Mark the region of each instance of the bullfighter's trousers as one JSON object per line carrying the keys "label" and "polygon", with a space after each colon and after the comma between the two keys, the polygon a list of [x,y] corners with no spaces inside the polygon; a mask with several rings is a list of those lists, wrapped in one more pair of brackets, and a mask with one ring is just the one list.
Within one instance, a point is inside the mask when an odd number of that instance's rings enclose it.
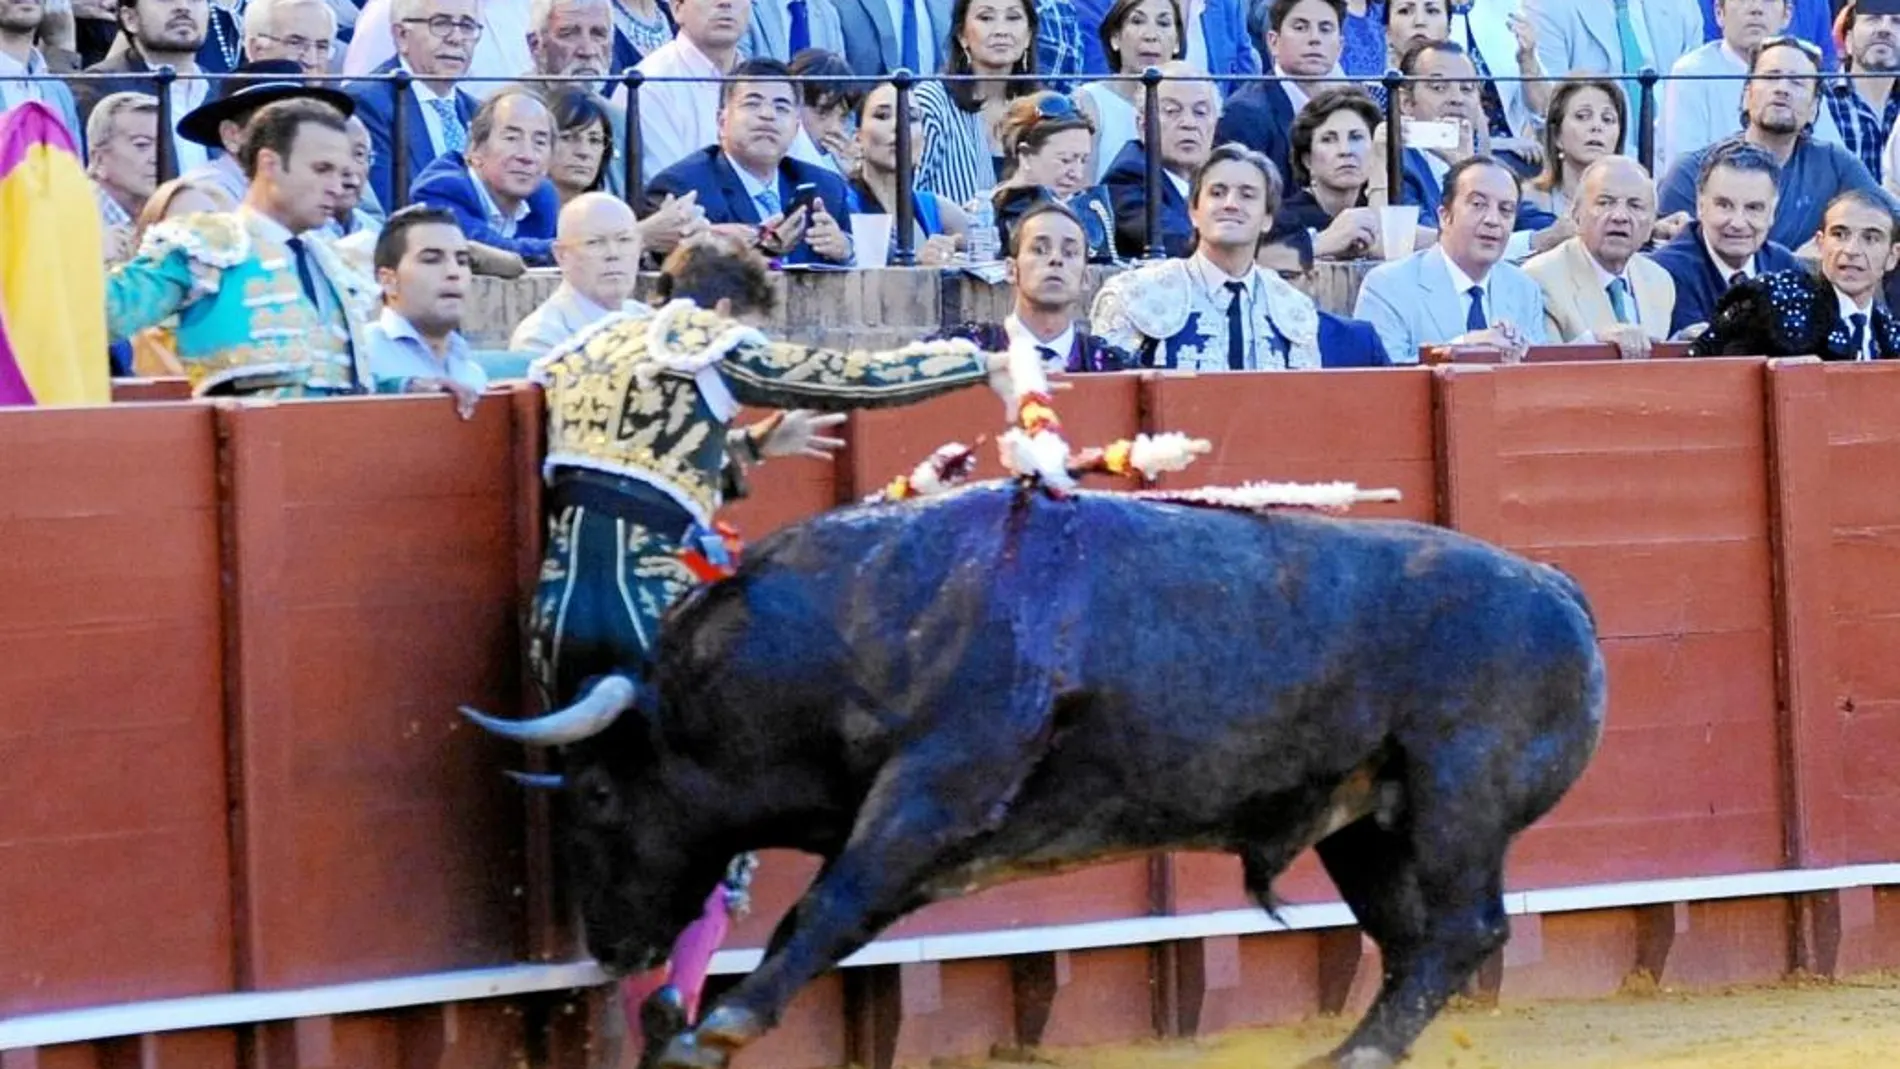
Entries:
{"label": "bullfighter's trousers", "polygon": [[[660,618],[669,606],[700,581],[682,554],[686,547],[701,548],[703,533],[684,510],[656,490],[624,478],[564,468],[556,473],[550,489],[546,548],[528,626],[530,666],[550,708],[564,706],[578,698],[595,679],[615,671],[643,678],[649,674]],[[755,860],[749,855],[735,860],[722,886],[708,898],[705,913],[678,937],[664,974],[628,988],[630,1011],[637,1005],[634,990],[669,984],[679,991],[689,1021],[695,1018],[710,959],[722,940],[732,912],[742,911]],[[629,1025],[637,1028],[638,1016],[630,1012]]]}

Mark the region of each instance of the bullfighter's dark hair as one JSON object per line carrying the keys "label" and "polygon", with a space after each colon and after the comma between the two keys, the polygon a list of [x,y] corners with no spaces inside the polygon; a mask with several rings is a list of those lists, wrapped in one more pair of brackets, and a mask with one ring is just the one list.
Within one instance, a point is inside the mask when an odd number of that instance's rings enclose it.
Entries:
{"label": "bullfighter's dark hair", "polygon": [[701,308],[712,309],[722,299],[730,301],[732,315],[770,314],[776,306],[776,295],[767,261],[753,248],[738,237],[710,232],[681,243],[663,262],[656,290],[661,300],[689,299]]}
{"label": "bullfighter's dark hair", "polygon": [[1345,111],[1358,115],[1366,125],[1369,134],[1378,128],[1383,119],[1379,106],[1362,90],[1353,85],[1325,89],[1313,95],[1296,117],[1291,129],[1291,150],[1289,162],[1289,178],[1292,188],[1306,187],[1312,181],[1306,158],[1311,153],[1313,140],[1318,128],[1338,112]]}
{"label": "bullfighter's dark hair", "polygon": [[418,226],[436,224],[452,226],[460,230],[460,224],[449,209],[423,204],[415,204],[396,211],[388,217],[378,236],[373,253],[373,266],[377,269],[396,269],[408,250],[408,232]]}
{"label": "bullfighter's dark hair", "polygon": [[1717,143],[1705,154],[1698,171],[1696,185],[1698,190],[1704,188],[1715,170],[1724,167],[1744,173],[1757,173],[1767,175],[1775,187],[1778,197],[1782,166],[1766,150],[1745,141],[1738,136]]}
{"label": "bullfighter's dark hair", "polygon": [[1237,142],[1228,142],[1215,147],[1207,159],[1195,172],[1191,181],[1188,201],[1190,208],[1198,205],[1206,177],[1214,167],[1222,163],[1237,162],[1252,166],[1264,174],[1266,189],[1266,213],[1269,220],[1278,212],[1281,202],[1283,186],[1277,165],[1263,153]]}
{"label": "bullfighter's dark hair", "polygon": [[746,60],[737,65],[721,85],[718,107],[722,110],[728,105],[733,94],[748,82],[782,81],[792,88],[796,100],[797,90],[791,70],[786,63],[769,57],[759,57]]}
{"label": "bullfighter's dark hair", "polygon": [[239,150],[238,161],[246,179],[255,180],[258,155],[268,149],[285,161],[289,159],[297,132],[305,125],[316,125],[347,136],[348,130],[345,116],[331,105],[312,98],[289,98],[267,104],[257,110],[246,125],[243,143]]}
{"label": "bullfighter's dark hair", "polygon": [[[1111,73],[1122,73],[1120,50],[1112,43],[1133,13],[1146,0],[1115,0],[1106,13],[1099,27],[1098,38]],[[1173,10],[1176,39],[1176,47],[1170,59],[1177,60],[1185,58],[1187,42],[1185,19],[1180,0],[1167,0]]]}
{"label": "bullfighter's dark hair", "polygon": [[1052,198],[1045,197],[1036,201],[1024,210],[1009,229],[1009,255],[1012,260],[1019,254],[1023,234],[1030,221],[1043,215],[1058,215],[1071,221],[1083,235],[1084,255],[1088,242],[1086,229],[1078,214],[1066,204]]}

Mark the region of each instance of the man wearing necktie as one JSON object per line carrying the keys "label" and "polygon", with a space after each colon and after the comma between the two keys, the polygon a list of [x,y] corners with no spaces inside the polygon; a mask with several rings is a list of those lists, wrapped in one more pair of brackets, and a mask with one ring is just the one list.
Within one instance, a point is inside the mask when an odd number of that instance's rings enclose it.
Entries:
{"label": "man wearing necktie", "polygon": [[1637,115],[1640,98],[1636,77],[1645,67],[1667,73],[1682,56],[1704,44],[1702,14],[1697,5],[1671,0],[1524,0],[1524,10],[1533,25],[1541,70],[1554,75],[1588,71],[1607,72],[1618,77],[1625,87],[1631,121],[1626,124],[1624,152],[1633,155],[1638,150]]}
{"label": "man wearing necktie", "polygon": [[1814,355],[1833,361],[1900,360],[1900,323],[1882,301],[1883,277],[1900,263],[1900,221],[1882,197],[1852,189],[1831,200],[1816,238],[1820,263],[1819,277],[1799,267],[1758,277],[1730,290],[1721,300],[1708,330],[1694,340],[1693,355],[1760,355],[1776,357]]}
{"label": "man wearing necktie", "polygon": [[1668,337],[1675,296],[1675,284],[1668,272],[1638,253],[1655,220],[1655,186],[1641,165],[1625,156],[1607,156],[1590,165],[1581,178],[1576,206],[1577,235],[1528,261],[1523,269],[1538,282],[1543,292],[1547,331],[1553,339],[1566,342],[1593,341],[1613,344],[1625,359],[1647,358],[1652,343]]}

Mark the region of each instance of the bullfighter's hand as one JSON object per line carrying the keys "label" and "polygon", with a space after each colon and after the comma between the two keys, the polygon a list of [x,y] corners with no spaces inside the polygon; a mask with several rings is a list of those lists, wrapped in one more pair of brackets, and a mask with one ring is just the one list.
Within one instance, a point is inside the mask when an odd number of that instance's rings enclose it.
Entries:
{"label": "bullfighter's hand", "polygon": [[829,436],[826,432],[844,423],[847,417],[844,413],[821,413],[800,409],[784,411],[767,421],[770,425],[758,441],[760,454],[767,456],[801,456],[828,461],[846,444],[842,438]]}
{"label": "bullfighter's hand", "polygon": [[836,220],[827,210],[822,200],[815,200],[813,205],[807,239],[813,251],[826,260],[836,263],[847,262],[851,256],[851,240]]}

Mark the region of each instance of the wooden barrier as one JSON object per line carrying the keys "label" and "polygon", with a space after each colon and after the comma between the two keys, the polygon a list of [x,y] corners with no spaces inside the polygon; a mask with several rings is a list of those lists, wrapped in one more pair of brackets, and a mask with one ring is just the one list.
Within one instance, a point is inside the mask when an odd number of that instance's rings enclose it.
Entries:
{"label": "wooden barrier", "polygon": [[[287,989],[566,957],[576,948],[547,848],[547,806],[502,781],[499,770],[534,758],[462,727],[453,706],[533,707],[520,668],[520,607],[538,569],[540,396],[527,387],[491,395],[464,424],[443,397],[141,406],[0,413],[0,590],[8,670],[0,675],[0,750],[10,774],[0,777],[0,917],[35,921],[0,925],[0,1044],[18,1015],[173,996]],[[1078,447],[1143,430],[1181,430],[1214,440],[1217,451],[1168,485],[1340,477],[1405,493],[1370,514],[1447,524],[1566,568],[1592,597],[1610,666],[1612,705],[1599,758],[1563,805],[1522,839],[1509,870],[1516,937],[1480,979],[1479,991],[1514,996],[1610,992],[1636,969],[1685,985],[1771,978],[1797,965],[1825,975],[1900,963],[1900,803],[1900,675],[1892,666],[1900,368],[1721,360],[1458,366],[1305,373],[1080,377],[1056,402]],[[1280,882],[1297,931],[1268,933],[1227,858],[1180,853],[1002,889],[921,911],[795,1001],[784,1027],[740,1061],[748,1069],[907,1064],[1005,1047],[1189,1034],[1363,1006],[1379,968],[1309,855]],[[411,1010],[402,1001],[96,1043],[84,1054],[7,1053],[7,1063],[287,1069],[597,1064],[614,1039],[561,985],[527,980],[484,1002],[477,982]],[[944,442],[1000,431],[994,399],[976,389],[906,410],[854,414],[839,464],[776,458],[753,472],[754,496],[727,511],[754,541],[795,518],[872,493]],[[754,952],[811,875],[809,859],[773,853],[731,949]]]}

